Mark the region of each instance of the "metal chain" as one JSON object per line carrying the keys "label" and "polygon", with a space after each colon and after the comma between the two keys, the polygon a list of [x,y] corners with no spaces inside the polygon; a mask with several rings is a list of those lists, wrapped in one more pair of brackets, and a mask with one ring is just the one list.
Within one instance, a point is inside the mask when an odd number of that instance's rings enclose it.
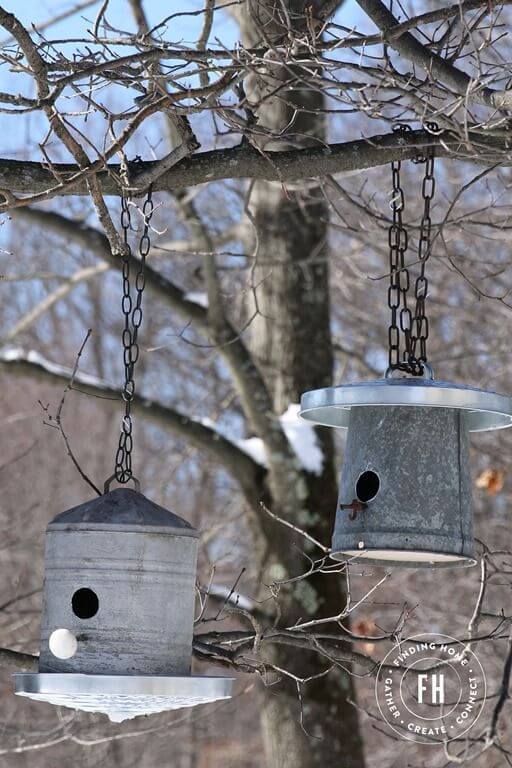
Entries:
{"label": "metal chain", "polygon": [[133,426],[131,412],[131,407],[135,394],[134,368],[139,357],[138,332],[142,322],[142,298],[145,286],[145,266],[150,247],[149,227],[154,208],[152,197],[152,189],[150,188],[142,209],[143,219],[143,228],[138,247],[139,255],[139,267],[135,280],[135,303],[131,296],[130,273],[132,254],[129,238],[131,227],[131,216],[128,198],[123,194],[122,201],[121,226],[123,233],[122,277],[123,285],[122,310],[124,317],[124,327],[122,335],[124,370],[125,375],[122,396],[125,403],[125,409],[115,461],[115,478],[121,484],[127,483],[132,477]]}
{"label": "metal chain", "polygon": [[[391,322],[388,330],[389,348],[389,370],[402,370],[414,376],[422,375],[427,361],[426,345],[429,334],[429,325],[425,310],[425,302],[428,292],[428,279],[425,274],[425,269],[431,250],[431,233],[432,223],[430,213],[431,202],[435,192],[434,163],[434,151],[431,147],[424,156],[419,156],[414,160],[425,164],[425,173],[422,185],[422,195],[424,203],[418,246],[418,261],[420,265],[420,272],[415,282],[414,295],[415,303],[414,316],[408,304],[408,296],[410,288],[410,275],[405,263],[405,256],[408,246],[408,235],[403,223],[403,212],[406,205],[400,177],[401,161],[391,162],[392,180],[392,222],[388,230],[389,253],[389,272],[388,305],[391,311]],[[426,128],[433,133],[438,133],[439,129],[436,123],[427,123]],[[395,129],[403,133],[411,129],[406,125],[400,125]],[[404,338],[404,350],[400,344],[401,333]]]}
{"label": "metal chain", "polygon": [[[403,329],[411,314],[407,304],[407,293],[409,286],[409,274],[405,266],[405,253],[408,247],[408,236],[403,224],[402,216],[405,205],[405,200],[400,178],[401,160],[391,162],[392,182],[392,221],[388,232],[389,254],[389,272],[388,305],[391,311],[391,322],[388,330],[389,350],[389,368],[394,370],[403,369],[400,351],[400,329],[398,322],[400,309],[400,325]],[[403,133],[409,130],[409,126],[402,125],[394,129]]]}

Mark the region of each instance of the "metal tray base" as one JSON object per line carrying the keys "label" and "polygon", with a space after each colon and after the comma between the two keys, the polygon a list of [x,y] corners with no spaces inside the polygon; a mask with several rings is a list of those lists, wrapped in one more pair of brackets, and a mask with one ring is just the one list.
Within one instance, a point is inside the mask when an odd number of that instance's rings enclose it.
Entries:
{"label": "metal tray base", "polygon": [[32,699],[83,711],[106,714],[112,722],[119,722],[141,716],[227,699],[231,697],[234,678],[210,677],[117,676],[52,673],[17,673],[13,675],[15,693]]}

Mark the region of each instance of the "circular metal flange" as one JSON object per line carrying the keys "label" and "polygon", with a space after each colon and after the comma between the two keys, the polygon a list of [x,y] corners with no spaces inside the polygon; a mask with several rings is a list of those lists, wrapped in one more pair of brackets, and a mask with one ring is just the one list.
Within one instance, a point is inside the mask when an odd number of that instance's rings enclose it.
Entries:
{"label": "circular metal flange", "polygon": [[189,676],[185,677],[88,675],[71,673],[17,673],[13,675],[15,694],[37,700],[82,711],[106,714],[112,722],[120,722],[140,716],[213,702],[231,697],[234,678]]}
{"label": "circular metal flange", "polygon": [[433,551],[367,548],[362,550],[352,550],[348,549],[330,553],[331,558],[337,561],[343,561],[353,564],[364,564],[383,567],[425,569],[456,568],[473,567],[477,561],[468,555],[437,552]]}
{"label": "circular metal flange", "polygon": [[325,426],[348,428],[350,410],[354,407],[376,406],[393,407],[411,406],[416,407],[442,407],[468,411],[468,429],[475,432],[502,429],[512,426],[512,397],[453,383],[426,379],[399,378],[397,379],[388,378],[365,382],[360,382],[310,391],[302,395],[300,415],[303,419]]}

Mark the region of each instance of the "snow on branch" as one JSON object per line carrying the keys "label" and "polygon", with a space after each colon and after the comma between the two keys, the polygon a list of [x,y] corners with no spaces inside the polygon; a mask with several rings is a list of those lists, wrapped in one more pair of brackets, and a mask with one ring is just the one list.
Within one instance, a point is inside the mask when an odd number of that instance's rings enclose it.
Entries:
{"label": "snow on branch", "polygon": [[[287,409],[279,418],[282,427],[287,439],[300,463],[301,467],[308,472],[318,475],[322,473],[324,457],[313,425],[302,420],[299,415],[300,404],[290,404]],[[257,436],[248,438],[236,440],[236,445],[262,467],[268,468],[267,450],[263,440]]]}
{"label": "snow on branch", "polygon": [[185,294],[183,298],[187,301],[197,304],[202,307],[206,309],[208,308],[208,298],[205,292],[192,291]]}
{"label": "snow on branch", "polygon": [[[250,458],[249,454],[224,436],[211,424],[201,423],[174,409],[163,404],[140,395],[136,395],[134,403],[140,408],[139,413],[161,427],[167,428],[187,440],[200,450],[205,450],[224,466],[238,481],[246,497],[254,507],[258,506],[260,496],[257,479],[261,472],[261,467]],[[25,351],[17,346],[0,350],[0,370],[13,374],[38,378],[63,385],[68,385],[73,375],[72,369],[48,360],[36,351]],[[94,396],[107,397],[114,400],[121,399],[119,390],[95,376],[78,371],[74,376],[72,389]]]}

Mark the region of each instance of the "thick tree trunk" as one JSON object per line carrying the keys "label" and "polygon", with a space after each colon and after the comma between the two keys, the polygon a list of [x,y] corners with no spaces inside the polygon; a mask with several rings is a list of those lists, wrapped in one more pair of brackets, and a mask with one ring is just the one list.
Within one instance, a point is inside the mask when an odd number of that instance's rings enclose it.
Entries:
{"label": "thick tree trunk", "polygon": [[[305,210],[299,195],[289,199],[280,189],[266,188],[254,200],[253,207],[260,240],[259,260],[278,262],[258,291],[261,314],[254,323],[254,348],[272,392],[276,414],[282,413],[290,403],[297,403],[302,391],[331,384],[332,371],[332,346],[330,338],[327,263],[310,264],[311,256],[317,252],[325,237],[326,211],[322,203],[309,204]],[[343,672],[331,672],[328,676],[303,686],[303,724],[308,736],[300,725],[300,709],[296,686],[288,683],[266,689],[262,718],[268,768],[301,768],[337,766],[358,768],[364,764],[356,710],[347,700],[354,698],[352,679]],[[318,431],[325,458],[322,476],[308,475],[301,508],[291,519],[322,542],[329,543],[337,498],[337,480],[335,471],[332,433],[325,429]],[[282,621],[288,625],[300,618],[337,615],[345,601],[343,577],[326,575],[300,582],[291,592],[281,591]],[[287,532],[281,539],[281,552],[276,554],[275,545],[264,566],[263,582],[267,583],[283,575],[295,575],[306,569],[306,562],[298,553],[305,543],[298,539],[296,555]],[[326,669],[328,664],[312,654],[298,653],[287,648],[275,648],[269,661],[303,678],[316,675]],[[276,513],[288,517],[283,511],[289,507],[287,482],[273,489],[271,505]],[[262,267],[257,278],[269,273],[269,267]],[[325,247],[319,254],[325,256]]]}
{"label": "thick tree trunk", "polygon": [[[278,182],[256,182],[251,192],[250,207],[259,240],[255,280],[259,313],[251,327],[251,346],[272,395],[276,415],[282,413],[290,403],[297,403],[303,391],[331,384],[333,359],[330,325],[327,250],[327,208],[318,190],[313,187],[286,193]],[[337,670],[301,686],[302,708],[295,682],[283,679],[277,686],[266,687],[261,717],[268,768],[360,768],[364,764],[357,712],[349,700],[354,699],[353,682],[347,673]],[[290,78],[290,71],[271,65],[263,75],[250,75],[245,82],[246,95],[253,104],[261,134],[257,140],[265,151],[315,145],[324,137],[322,114],[323,98],[317,91],[285,90],[281,96],[269,96],[279,84]],[[325,458],[322,476],[307,475],[299,508],[292,520],[326,543],[330,539],[337,494],[332,435],[325,429],[319,432]],[[342,576],[322,576],[299,582],[294,588],[279,594],[285,624],[302,619],[338,614],[345,601]],[[244,44],[254,46],[266,39],[279,39],[285,23],[299,23],[303,4],[294,0],[275,3],[249,2],[237,13]],[[289,536],[281,536],[280,545],[273,541],[264,565],[264,584],[280,576],[300,573],[306,562],[295,552]],[[303,678],[318,675],[329,666],[316,655],[276,646],[268,661]],[[271,503],[275,512],[288,517],[299,494],[285,481],[273,485]],[[289,126],[284,138],[270,139],[265,130],[279,133]],[[281,10],[285,4],[289,12],[284,20]],[[307,111],[295,112],[294,104]]]}

